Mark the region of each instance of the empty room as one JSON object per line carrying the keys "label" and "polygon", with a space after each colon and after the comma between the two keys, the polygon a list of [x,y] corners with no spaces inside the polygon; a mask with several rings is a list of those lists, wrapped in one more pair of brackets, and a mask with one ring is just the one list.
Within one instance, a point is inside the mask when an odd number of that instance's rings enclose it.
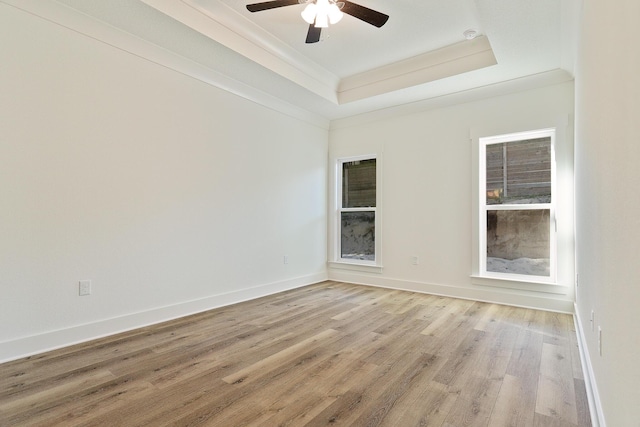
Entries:
{"label": "empty room", "polygon": [[0,426],[553,426],[640,427],[640,331],[638,248],[640,237],[640,150],[635,123],[640,116],[640,51],[634,26],[640,14],[637,1],[547,0],[359,1],[305,0],[0,0]]}

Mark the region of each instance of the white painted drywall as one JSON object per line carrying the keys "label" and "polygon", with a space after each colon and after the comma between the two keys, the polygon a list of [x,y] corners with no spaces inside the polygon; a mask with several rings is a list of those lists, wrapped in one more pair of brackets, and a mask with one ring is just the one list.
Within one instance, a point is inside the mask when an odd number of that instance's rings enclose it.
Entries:
{"label": "white painted drywall", "polygon": [[[640,53],[636,28],[640,10],[640,3],[635,0],[623,0],[612,3],[584,1],[581,31],[581,46],[576,72],[576,177],[577,271],[580,277],[577,292],[577,308],[590,358],[590,363],[601,405],[604,423],[612,427],[623,426],[640,427],[640,307],[640,270],[639,265],[640,219],[640,148],[638,126],[640,115]],[[602,327],[602,355],[598,347],[598,326]],[[595,315],[593,329],[590,320],[592,309]]]}
{"label": "white painted drywall", "polygon": [[[493,135],[560,126],[556,148],[559,176],[572,187],[573,142],[572,116],[573,110],[573,81],[458,105],[341,127],[330,131],[330,159],[372,153],[378,154],[382,174],[378,209],[382,224],[381,237],[381,254],[382,273],[359,273],[333,265],[329,273],[331,278],[454,296],[569,312],[573,310],[573,219],[572,188],[565,189],[559,198],[564,207],[559,230],[565,249],[563,268],[559,273],[559,282],[566,286],[564,294],[531,291],[536,285],[516,291],[495,286],[483,286],[472,283],[472,253],[475,243],[472,237],[472,221],[476,220],[472,207],[472,181],[474,165],[472,137]],[[418,256],[418,265],[412,265],[412,256]]]}
{"label": "white painted drywall", "polygon": [[[326,175],[327,131],[257,104],[51,22],[0,3],[0,361],[188,313],[316,281],[326,278]],[[92,280],[93,295],[78,297],[78,280]]]}

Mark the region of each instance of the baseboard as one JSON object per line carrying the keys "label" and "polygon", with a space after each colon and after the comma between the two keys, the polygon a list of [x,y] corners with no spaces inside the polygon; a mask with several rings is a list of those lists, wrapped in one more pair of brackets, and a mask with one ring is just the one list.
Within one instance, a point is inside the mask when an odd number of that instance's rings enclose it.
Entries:
{"label": "baseboard", "polygon": [[329,280],[343,281],[351,283],[424,293],[442,296],[514,306],[528,308],[572,314],[574,310],[573,301],[557,298],[531,295],[521,291],[513,291],[500,288],[492,289],[486,286],[474,288],[469,288],[403,280],[372,275],[359,274],[344,270],[329,269]]}
{"label": "baseboard", "polygon": [[6,362],[111,335],[213,309],[265,296],[327,280],[326,271],[313,274],[261,285],[168,306],[160,307],[149,310],[62,329],[0,343],[0,363]]}
{"label": "baseboard", "polygon": [[574,312],[574,321],[577,334],[578,345],[584,374],[585,385],[589,406],[590,414],[593,427],[606,427],[606,425],[594,373],[592,366],[588,348],[577,305],[575,305]]}

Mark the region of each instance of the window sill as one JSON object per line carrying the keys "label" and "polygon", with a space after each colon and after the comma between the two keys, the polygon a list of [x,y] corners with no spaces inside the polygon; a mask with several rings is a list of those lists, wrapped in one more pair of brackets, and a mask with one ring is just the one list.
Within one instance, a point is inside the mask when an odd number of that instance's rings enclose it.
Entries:
{"label": "window sill", "polygon": [[517,280],[502,278],[490,277],[473,275],[471,277],[471,283],[475,285],[506,288],[511,289],[530,291],[545,293],[560,294],[565,295],[569,293],[569,287],[565,285],[557,284],[546,282]]}
{"label": "window sill", "polygon": [[371,273],[381,274],[383,267],[382,265],[358,263],[347,262],[341,261],[328,261],[329,268],[338,269]]}

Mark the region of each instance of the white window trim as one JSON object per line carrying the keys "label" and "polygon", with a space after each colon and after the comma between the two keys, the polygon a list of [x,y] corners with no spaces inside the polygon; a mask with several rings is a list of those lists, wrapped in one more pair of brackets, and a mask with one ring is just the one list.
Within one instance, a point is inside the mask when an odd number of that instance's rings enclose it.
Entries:
{"label": "white window trim", "polygon": [[[334,183],[333,190],[334,196],[331,202],[333,214],[332,217],[332,224],[330,228],[331,236],[331,252],[329,256],[329,263],[330,267],[362,272],[377,273],[382,273],[381,252],[381,218],[379,206],[381,198],[380,194],[381,180],[381,165],[380,156],[376,154],[361,155],[336,158],[334,164],[334,172],[333,179]],[[341,258],[341,212],[356,212],[358,211],[371,211],[375,212],[375,233],[374,260],[362,260]],[[349,162],[370,159],[376,159],[376,206],[363,208],[342,208],[342,164]]]}
{"label": "white window trim", "polygon": [[[558,219],[556,210],[558,197],[558,188],[556,156],[556,141],[560,138],[566,138],[565,130],[557,127],[547,127],[531,131],[494,134],[490,136],[474,135],[472,130],[471,142],[475,145],[472,168],[472,176],[475,183],[472,187],[475,191],[472,196],[474,216],[476,219],[472,228],[474,244],[473,246],[472,283],[476,285],[500,287],[553,293],[566,294],[570,288],[566,279],[568,274],[558,271],[559,261],[562,256],[564,266],[568,257],[573,258],[565,251],[561,253],[558,248]],[[552,275],[548,277],[489,272],[486,271],[486,197],[484,197],[486,174],[484,173],[486,156],[484,151],[486,142],[496,143],[501,142],[522,140],[541,137],[551,136],[552,174],[552,196],[550,225],[551,241],[551,263]],[[502,204],[499,209],[514,209]],[[563,188],[562,192],[566,194],[567,188]],[[497,205],[489,205],[492,210]],[[516,209],[522,205],[514,205]],[[562,246],[567,246],[565,241]]]}
{"label": "white window trim", "polygon": [[[480,209],[479,222],[479,231],[480,277],[495,278],[528,282],[555,283],[557,275],[556,268],[557,247],[556,240],[556,231],[557,227],[555,215],[556,183],[555,142],[555,128],[544,129],[507,134],[495,136],[479,138],[479,184],[478,193]],[[545,210],[550,209],[550,226],[549,230],[550,244],[550,277],[543,276],[525,275],[486,271],[486,223],[488,210]],[[551,202],[542,204],[530,204],[486,205],[486,149],[487,145],[509,142],[515,142],[550,137],[551,173]]]}

